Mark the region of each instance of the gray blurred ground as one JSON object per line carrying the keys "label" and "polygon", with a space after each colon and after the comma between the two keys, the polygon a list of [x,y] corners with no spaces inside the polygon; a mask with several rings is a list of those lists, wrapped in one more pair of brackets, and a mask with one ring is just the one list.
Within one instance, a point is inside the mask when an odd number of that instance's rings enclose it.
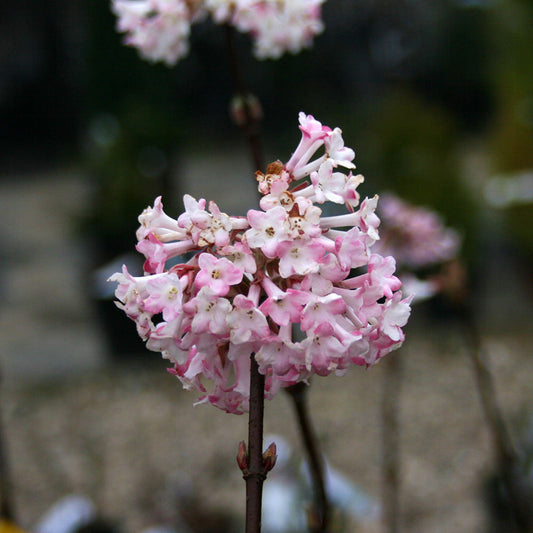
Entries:
{"label": "gray blurred ground", "polygon": [[76,216],[85,210],[90,189],[80,172],[66,169],[52,173],[29,176],[5,176],[0,183],[0,222],[2,229],[0,240],[1,272],[0,334],[2,341],[1,356],[3,378],[8,385],[13,380],[31,380],[62,376],[99,367],[105,362],[105,348],[91,308],[88,304],[87,279],[88,253],[74,230]]}

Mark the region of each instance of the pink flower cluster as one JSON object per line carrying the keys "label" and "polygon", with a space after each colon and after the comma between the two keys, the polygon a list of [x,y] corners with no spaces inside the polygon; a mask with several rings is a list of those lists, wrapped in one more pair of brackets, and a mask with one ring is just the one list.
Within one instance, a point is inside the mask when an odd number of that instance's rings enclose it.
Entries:
{"label": "pink flower cluster", "polygon": [[[344,146],[340,128],[331,130],[309,115],[300,113],[301,142],[287,163],[271,162],[265,173],[258,171],[256,177],[261,195],[260,210],[249,210],[246,217],[233,217],[221,212],[215,203],[184,196],[185,212],[176,220],[164,213],[160,197],[141,214],[137,250],[145,255],[145,276],[133,277],[125,267],[110,278],[119,284],[116,293],[118,304],[136,323],[138,332],[151,350],[157,351],[174,363],[172,371],[187,389],[194,389],[200,394],[199,403],[208,402],[228,412],[241,413],[248,409],[250,356],[254,353],[261,372],[266,376],[265,394],[269,399],[282,387],[306,380],[312,375],[344,374],[351,364],[369,366],[403,343],[403,329],[410,312],[409,299],[402,299],[399,279],[394,275],[395,259],[371,252],[378,238],[377,196],[359,202],[358,185],[364,180],[361,175],[352,175],[354,151]],[[319,205],[326,201],[346,205],[348,213],[325,218]],[[183,254],[193,252],[192,257],[184,263],[176,262]]]}
{"label": "pink flower cluster", "polygon": [[169,66],[174,64],[189,52],[189,39],[191,23],[201,19],[204,14],[202,8],[202,0],[112,0],[112,10],[118,18],[117,25],[117,30],[126,34],[125,43],[138,49],[142,57],[152,62],[163,61]]}
{"label": "pink flower cluster", "polygon": [[137,48],[143,57],[152,61],[163,61],[169,65],[173,65],[188,53],[188,43],[191,25],[210,15],[216,23],[229,23],[242,32],[251,34],[254,44],[254,54],[260,59],[280,57],[285,52],[297,53],[303,48],[310,46],[315,35],[319,34],[323,29],[321,18],[321,4],[326,0],[112,0],[112,9],[118,17],[117,30],[126,33],[126,43]]}
{"label": "pink flower cluster", "polygon": [[382,254],[390,254],[394,256],[401,271],[405,289],[408,294],[413,294],[416,299],[424,299],[432,296],[441,289],[436,279],[430,278],[424,281],[420,276],[420,271],[429,267],[437,266],[456,257],[461,244],[461,238],[455,230],[445,226],[438,214],[429,209],[412,205],[390,193],[381,196],[378,212],[381,220],[380,235],[381,239],[376,245],[375,250]]}

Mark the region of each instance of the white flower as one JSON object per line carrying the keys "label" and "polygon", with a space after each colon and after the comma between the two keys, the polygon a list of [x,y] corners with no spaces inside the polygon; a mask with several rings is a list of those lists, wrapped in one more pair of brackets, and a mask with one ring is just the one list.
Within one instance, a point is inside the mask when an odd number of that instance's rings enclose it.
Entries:
{"label": "white flower", "polygon": [[286,52],[296,53],[311,45],[313,38],[323,30],[320,7],[324,0],[112,0],[112,10],[118,16],[117,30],[126,34],[125,43],[138,49],[142,57],[151,61],[162,61],[171,66],[188,53],[190,29],[192,24],[202,19],[205,15],[210,14],[217,24],[227,23],[233,25],[240,31],[251,34],[254,44],[254,53],[258,59],[271,58],[276,59]]}

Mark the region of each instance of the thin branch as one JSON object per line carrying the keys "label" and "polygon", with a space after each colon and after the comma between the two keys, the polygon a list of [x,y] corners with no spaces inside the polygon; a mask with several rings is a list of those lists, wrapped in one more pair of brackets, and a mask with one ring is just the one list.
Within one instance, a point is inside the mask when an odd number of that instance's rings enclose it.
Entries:
{"label": "thin branch", "polygon": [[382,406],[382,413],[383,429],[382,435],[383,499],[383,510],[384,532],[389,533],[397,533],[400,529],[400,473],[401,469],[400,456],[400,444],[399,403],[400,389],[402,377],[402,355],[398,353],[391,356],[384,364],[384,376]]}
{"label": "thin branch", "polygon": [[325,485],[324,464],[324,460],[322,455],[319,450],[318,441],[312,426],[307,400],[307,395],[308,385],[301,382],[285,389],[293,401],[298,421],[301,436],[304,446],[309,466],[313,489],[313,494],[314,506],[310,522],[310,529],[312,533],[325,533],[329,530],[330,508]]}
{"label": "thin branch", "polygon": [[464,334],[467,340],[468,352],[473,364],[477,387],[483,412],[492,437],[498,460],[504,465],[518,461],[518,454],[508,431],[497,397],[492,374],[487,357],[482,352],[482,346],[481,337],[471,311],[465,307],[463,326]]}
{"label": "thin branch", "polygon": [[531,493],[524,488],[528,485],[523,482],[527,475],[524,469],[521,456],[514,443],[509,432],[501,407],[498,401],[493,376],[488,359],[483,352],[481,336],[471,308],[465,304],[461,321],[466,339],[468,352],[473,364],[474,372],[481,405],[493,442],[497,462],[499,478],[506,493],[506,498],[512,518],[518,531],[531,531],[533,520]]}
{"label": "thin branch", "polygon": [[243,474],[246,484],[246,533],[259,533],[261,529],[262,495],[263,483],[266,478],[266,473],[262,450],[263,442],[264,396],[265,376],[259,373],[258,365],[255,359],[255,354],[251,354],[250,383],[249,422],[248,440],[247,469]]}
{"label": "thin branch", "polygon": [[[10,472],[8,462],[8,458],[4,440],[3,429],[4,429],[1,408],[0,410],[0,520],[3,519],[13,522],[15,518],[14,513],[14,507],[12,503],[12,498]],[[2,383],[2,377],[0,372],[0,387]]]}

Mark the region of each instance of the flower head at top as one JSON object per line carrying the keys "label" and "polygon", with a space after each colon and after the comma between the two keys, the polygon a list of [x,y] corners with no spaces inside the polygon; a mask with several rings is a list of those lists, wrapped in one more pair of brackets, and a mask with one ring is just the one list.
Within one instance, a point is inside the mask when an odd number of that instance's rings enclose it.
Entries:
{"label": "flower head at top", "polygon": [[152,62],[161,61],[170,66],[189,53],[189,43],[190,27],[193,22],[200,19],[204,15],[200,1],[172,0],[112,0],[112,10],[118,18],[117,23],[117,30],[126,34],[125,43],[138,49],[142,57]]}
{"label": "flower head at top", "polygon": [[[228,412],[241,413],[248,409],[250,356],[254,356],[266,378],[265,395],[270,399],[280,388],[306,380],[313,375],[344,374],[352,364],[370,366],[401,345],[404,339],[402,328],[408,321],[411,300],[402,297],[393,257],[379,255],[372,248],[378,239],[377,197],[364,199],[360,204],[357,188],[364,178],[352,175],[354,151],[344,146],[340,129],[330,129],[309,115],[300,112],[301,141],[287,163],[275,162],[256,174],[261,198],[258,209],[250,209],[245,217],[233,217],[221,212],[217,205],[185,196],[185,212],[175,220],[164,213],[160,197],[141,214],[137,249],[146,256],[144,276],[133,277],[126,268],[110,278],[119,284],[116,291],[119,306],[137,325],[137,330],[149,349],[159,352],[173,363],[172,371],[186,388],[196,390],[200,403],[210,403]],[[326,201],[346,206],[346,214],[324,217],[321,207]],[[193,256],[180,264],[180,257],[187,252]]]}
{"label": "flower head at top", "polygon": [[240,31],[251,35],[254,45],[254,54],[259,59],[278,59],[284,52],[296,53],[311,45],[313,38],[324,30],[321,18],[321,4],[326,0],[112,0],[112,10],[118,16],[117,30],[126,34],[125,43],[138,49],[142,57],[151,61],[162,61],[169,65],[173,65],[187,54],[189,49],[189,38],[191,25],[210,15],[215,22],[230,24]]}

